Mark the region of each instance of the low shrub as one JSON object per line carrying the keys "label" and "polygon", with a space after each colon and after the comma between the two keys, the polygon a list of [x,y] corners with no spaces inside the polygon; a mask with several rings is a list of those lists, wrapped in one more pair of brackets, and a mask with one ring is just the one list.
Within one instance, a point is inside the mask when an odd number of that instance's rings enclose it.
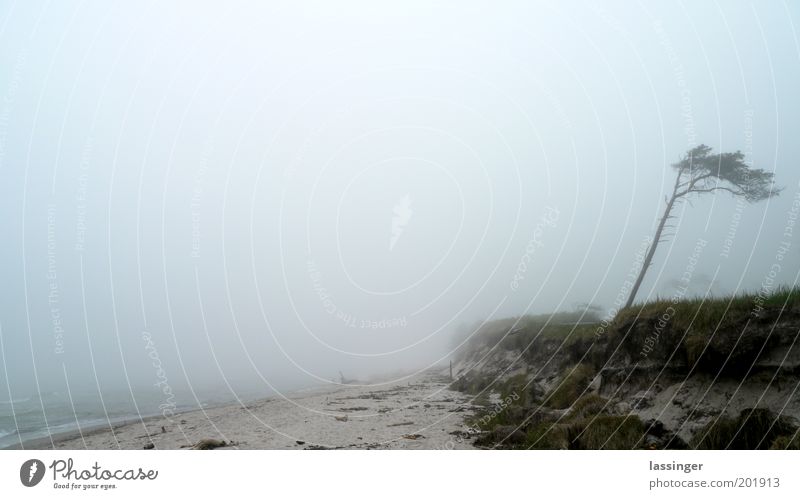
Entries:
{"label": "low shrub", "polygon": [[563,374],[561,380],[556,387],[547,394],[544,400],[544,404],[550,407],[558,409],[563,409],[569,407],[581,396],[588,386],[595,374],[594,370],[589,364],[578,364],[572,368],[568,368]]}
{"label": "low shrub", "polygon": [[797,428],[783,416],[778,416],[768,409],[755,408],[741,411],[738,417],[733,418],[722,415],[715,418],[695,434],[691,442],[692,447],[699,449],[722,449],[755,450],[769,449],[780,439],[778,445],[785,441],[787,445],[798,445],[790,439],[796,436]]}

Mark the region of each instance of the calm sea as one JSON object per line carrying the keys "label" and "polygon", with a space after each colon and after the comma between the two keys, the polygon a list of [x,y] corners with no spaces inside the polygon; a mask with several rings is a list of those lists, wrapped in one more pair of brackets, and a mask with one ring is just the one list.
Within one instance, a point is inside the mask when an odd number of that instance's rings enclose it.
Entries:
{"label": "calm sea", "polygon": [[[46,392],[19,399],[0,401],[0,449],[27,441],[81,428],[88,429],[103,425],[134,421],[141,417],[147,417],[161,414],[160,404],[164,403],[163,395],[155,390],[148,393],[120,391],[109,393],[103,393],[102,398],[97,392],[80,394],[72,393],[72,399],[68,393],[56,392]],[[234,395],[224,390],[198,395],[199,402],[190,394],[176,394],[174,401],[177,412],[237,402]],[[247,393],[246,395],[239,393],[238,397],[243,400],[251,400],[272,395],[269,393]]]}

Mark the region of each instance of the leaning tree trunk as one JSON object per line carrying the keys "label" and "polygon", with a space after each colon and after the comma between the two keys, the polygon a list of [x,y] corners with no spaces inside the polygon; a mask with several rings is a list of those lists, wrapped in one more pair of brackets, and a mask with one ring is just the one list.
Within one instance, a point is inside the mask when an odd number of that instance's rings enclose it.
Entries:
{"label": "leaning tree trunk", "polygon": [[636,280],[632,288],[625,306],[626,309],[632,305],[648,269],[651,264],[657,247],[661,239],[662,234],[678,196],[678,190],[681,176],[683,172],[679,171],[672,195],[667,203],[664,213],[659,223],[655,233],[654,238],[648,250]]}

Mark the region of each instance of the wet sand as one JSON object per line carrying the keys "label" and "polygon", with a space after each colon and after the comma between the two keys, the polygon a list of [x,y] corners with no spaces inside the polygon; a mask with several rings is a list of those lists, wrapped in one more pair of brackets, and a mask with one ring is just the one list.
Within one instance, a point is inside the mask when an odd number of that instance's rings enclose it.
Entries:
{"label": "wet sand", "polygon": [[217,449],[472,449],[471,442],[458,436],[467,429],[463,420],[476,409],[469,396],[449,389],[446,371],[430,370],[395,383],[378,384],[373,386],[339,385],[327,388],[309,390],[242,404],[235,404],[181,413],[168,418],[159,416],[131,422],[73,431],[53,436],[53,442],[48,438],[26,442],[23,448],[88,449],[190,449],[209,439],[227,444]]}

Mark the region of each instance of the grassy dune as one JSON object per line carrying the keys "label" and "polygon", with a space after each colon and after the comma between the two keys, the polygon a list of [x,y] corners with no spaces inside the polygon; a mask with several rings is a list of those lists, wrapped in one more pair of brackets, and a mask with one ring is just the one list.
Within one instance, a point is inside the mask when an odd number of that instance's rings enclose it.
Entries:
{"label": "grassy dune", "polygon": [[[476,372],[467,372],[453,383],[454,388],[476,395],[487,404],[487,410],[474,418],[479,431],[478,446],[514,448],[578,449],[689,448],[783,449],[800,447],[800,436],[792,418],[777,415],[766,409],[750,408],[733,417],[718,415],[689,442],[662,435],[661,429],[618,407],[619,400],[612,400],[586,390],[596,375],[611,366],[618,368],[634,364],[664,366],[687,375],[706,372],[744,380],[757,359],[777,346],[793,345],[800,328],[800,289],[794,288],[759,294],[753,293],[703,299],[661,300],[637,305],[621,311],[610,321],[603,324],[596,313],[575,312],[510,318],[487,323],[471,338],[463,354],[468,357],[470,352],[510,352],[519,359],[514,371],[535,372],[543,362],[557,361],[557,381],[546,391],[536,390],[529,374],[493,378]],[[519,396],[501,409],[489,405],[486,395],[490,392]],[[791,370],[787,376],[796,378],[798,374]]]}

